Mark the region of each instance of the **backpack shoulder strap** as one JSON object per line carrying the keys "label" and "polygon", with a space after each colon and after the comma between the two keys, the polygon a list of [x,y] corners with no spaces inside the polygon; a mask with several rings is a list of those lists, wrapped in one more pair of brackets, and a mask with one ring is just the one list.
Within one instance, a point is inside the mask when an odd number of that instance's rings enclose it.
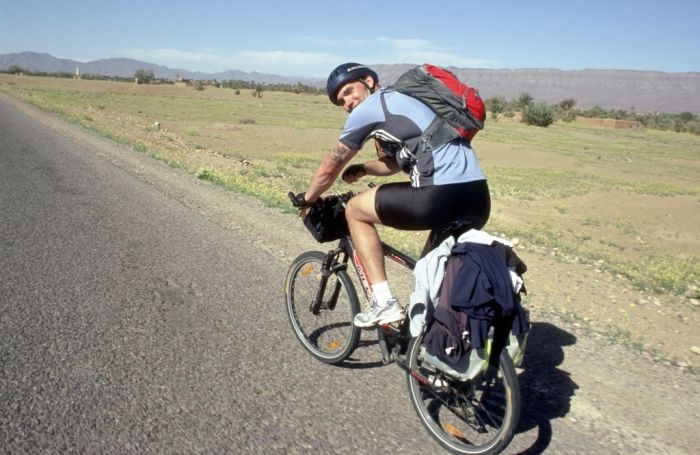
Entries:
{"label": "backpack shoulder strap", "polygon": [[[421,134],[420,136],[405,140],[404,144],[412,154],[416,157],[422,153],[429,152],[440,146],[457,138],[461,137],[458,131],[452,126],[441,116],[436,114],[435,118]],[[409,95],[391,87],[380,94],[380,98],[381,104],[385,117],[388,117],[389,113],[384,94],[388,91],[397,91],[408,96],[412,95]]]}
{"label": "backpack shoulder strap", "polygon": [[440,116],[436,115],[435,119],[431,123],[428,128],[424,131],[420,137],[420,142],[417,150],[416,151],[417,154],[431,151],[440,146],[457,138],[461,137],[458,131]]}
{"label": "backpack shoulder strap", "polygon": [[389,114],[389,112],[386,104],[385,95],[386,91],[382,91],[381,93],[380,91],[380,100],[385,119],[388,118]]}

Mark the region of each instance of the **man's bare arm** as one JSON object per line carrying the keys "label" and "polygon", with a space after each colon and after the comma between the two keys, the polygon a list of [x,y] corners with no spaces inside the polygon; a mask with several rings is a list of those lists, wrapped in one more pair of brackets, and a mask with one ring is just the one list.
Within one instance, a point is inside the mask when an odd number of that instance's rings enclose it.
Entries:
{"label": "man's bare arm", "polygon": [[364,163],[366,173],[367,175],[380,176],[387,176],[395,174],[400,171],[399,166],[394,159],[387,157],[384,157]]}
{"label": "man's bare arm", "polygon": [[358,151],[353,151],[342,143],[338,141],[337,143],[330,153],[330,159],[335,163],[341,166],[341,169],[349,160]]}
{"label": "man's bare arm", "polygon": [[316,172],[305,195],[306,201],[313,202],[328,189],[332,186],[343,167],[352,159],[358,151],[351,149],[338,141],[331,151],[325,156]]}

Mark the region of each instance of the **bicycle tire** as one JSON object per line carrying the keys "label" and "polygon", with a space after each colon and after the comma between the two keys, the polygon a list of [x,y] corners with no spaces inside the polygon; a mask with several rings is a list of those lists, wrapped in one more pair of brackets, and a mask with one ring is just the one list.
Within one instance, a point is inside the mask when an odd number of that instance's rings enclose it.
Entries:
{"label": "bicycle tire", "polygon": [[438,379],[431,384],[424,384],[409,373],[407,378],[409,393],[413,406],[427,430],[440,445],[452,453],[476,455],[488,455],[500,453],[511,441],[518,423],[521,403],[518,379],[511,359],[505,349],[501,352],[498,370],[491,366],[472,381],[462,382],[448,377],[421,359],[422,336],[412,339],[408,349],[407,358],[410,369],[421,374],[423,378]]}
{"label": "bicycle tire", "polygon": [[[360,304],[353,284],[347,273],[342,270],[333,272],[329,277],[318,316],[313,314],[310,307],[316,296],[320,285],[321,271],[326,254],[316,251],[312,251],[301,254],[293,261],[286,277],[285,290],[287,314],[295,334],[305,349],[318,360],[330,364],[337,364],[348,358],[358,346],[361,330],[353,325],[354,316],[360,311]],[[333,306],[327,299],[332,296],[336,286],[340,286]]]}

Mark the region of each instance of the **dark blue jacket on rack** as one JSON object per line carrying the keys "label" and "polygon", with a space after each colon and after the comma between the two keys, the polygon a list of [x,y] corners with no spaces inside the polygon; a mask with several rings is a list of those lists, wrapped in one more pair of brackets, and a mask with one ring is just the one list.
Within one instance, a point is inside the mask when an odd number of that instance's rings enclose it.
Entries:
{"label": "dark blue jacket on rack", "polygon": [[[511,270],[519,276],[526,271],[526,266],[509,246],[494,242],[491,246],[477,243],[465,242],[456,245],[453,249],[446,268],[438,306],[466,313],[468,317],[468,328],[470,345],[476,348],[484,348],[491,327],[511,331],[516,335],[529,330],[529,324],[524,316],[519,297],[514,288]],[[437,319],[450,319],[449,314],[436,311],[434,315]],[[439,351],[444,352],[444,348],[439,349],[428,349],[445,360],[444,355],[439,355]],[[443,327],[449,327],[448,321],[439,321]],[[458,339],[463,335],[455,332],[452,339]]]}

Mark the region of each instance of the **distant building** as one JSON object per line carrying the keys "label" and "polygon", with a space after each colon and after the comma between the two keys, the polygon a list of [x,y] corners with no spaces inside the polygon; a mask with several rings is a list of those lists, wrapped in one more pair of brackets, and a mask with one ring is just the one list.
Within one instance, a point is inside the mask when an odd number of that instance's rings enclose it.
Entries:
{"label": "distant building", "polygon": [[177,86],[181,86],[183,87],[191,84],[192,82],[191,80],[182,78],[179,74],[176,77],[176,79],[174,85]]}
{"label": "distant building", "polygon": [[640,122],[627,120],[617,119],[589,118],[577,116],[576,123],[588,126],[604,127],[618,129],[644,129],[644,125]]}

